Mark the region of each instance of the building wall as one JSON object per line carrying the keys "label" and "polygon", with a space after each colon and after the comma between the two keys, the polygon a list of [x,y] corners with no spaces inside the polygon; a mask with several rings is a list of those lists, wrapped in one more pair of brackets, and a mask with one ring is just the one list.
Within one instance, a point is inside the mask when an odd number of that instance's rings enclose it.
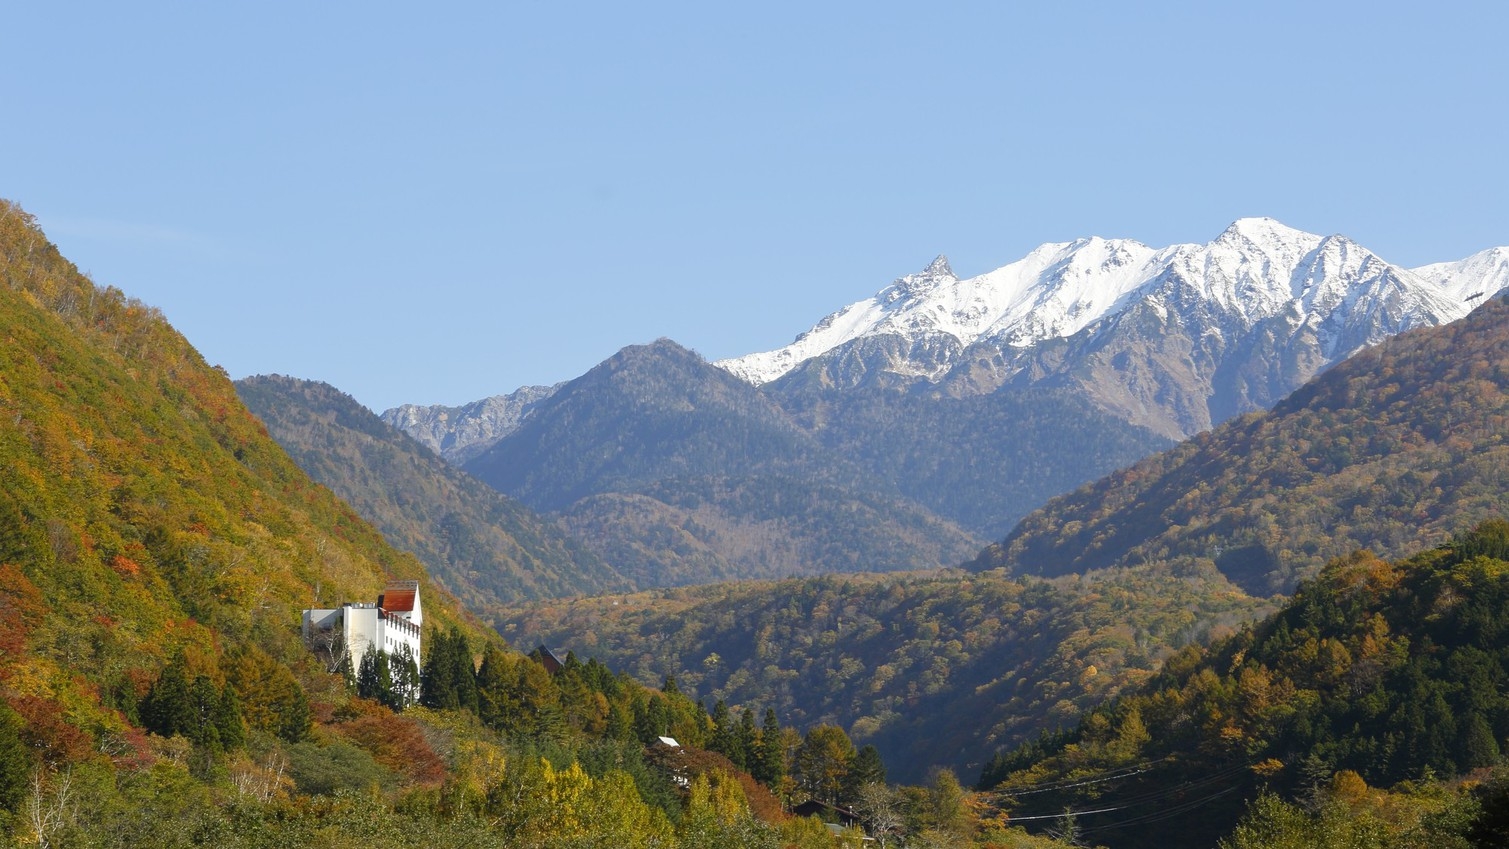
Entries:
{"label": "building wall", "polygon": [[421,615],[417,593],[413,599],[413,611],[405,613],[389,613],[370,603],[347,604],[335,609],[307,609],[303,611],[303,632],[306,642],[317,632],[340,628],[353,671],[359,669],[366,652],[378,647],[392,656],[397,656],[406,645],[417,664],[421,664]]}

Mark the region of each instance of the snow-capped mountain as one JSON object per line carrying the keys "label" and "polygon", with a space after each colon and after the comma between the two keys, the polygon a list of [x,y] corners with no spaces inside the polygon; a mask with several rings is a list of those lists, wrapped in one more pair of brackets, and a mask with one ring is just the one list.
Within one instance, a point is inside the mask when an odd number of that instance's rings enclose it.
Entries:
{"label": "snow-capped mountain", "polygon": [[[959,350],[985,340],[1020,348],[1073,335],[1098,320],[1125,310],[1171,278],[1199,298],[1254,323],[1290,311],[1329,318],[1336,310],[1354,308],[1392,292],[1406,300],[1405,306],[1430,325],[1462,317],[1480,299],[1509,285],[1509,248],[1495,248],[1458,262],[1436,264],[1410,270],[1391,265],[1342,236],[1322,237],[1288,227],[1268,217],[1237,220],[1213,242],[1154,249],[1133,240],[1108,240],[1097,237],[1042,245],[1018,261],[976,277],[959,279],[942,255],[921,272],[902,277],[872,297],[832,313],[786,347],[715,363],[757,385],[772,381],[806,361],[861,338],[887,335],[947,339]],[[896,362],[894,372],[937,380],[947,372],[947,363]]]}
{"label": "snow-capped mountain", "polygon": [[1499,247],[1483,251],[1458,262],[1437,263],[1414,269],[1416,274],[1440,287],[1455,300],[1474,307],[1495,293],[1509,286],[1509,247]]}
{"label": "snow-capped mountain", "polygon": [[1509,284],[1509,249],[1494,249],[1464,260],[1412,270],[1393,265],[1345,237],[1308,234],[1264,217],[1238,220],[1207,245],[1184,244],[1157,249],[1129,240],[1088,239],[1043,245],[1016,262],[973,278],[959,279],[941,256],[920,273],[900,278],[872,297],[832,314],[784,348],[716,363],[758,386],[798,372],[818,375],[816,382],[827,387],[926,381],[956,396],[992,392],[1003,385],[1042,382],[1080,386],[1107,411],[1176,438],[1202,430],[1229,416],[1269,406],[1322,369],[1365,347],[1412,327],[1445,323],[1463,316],[1484,297]]}

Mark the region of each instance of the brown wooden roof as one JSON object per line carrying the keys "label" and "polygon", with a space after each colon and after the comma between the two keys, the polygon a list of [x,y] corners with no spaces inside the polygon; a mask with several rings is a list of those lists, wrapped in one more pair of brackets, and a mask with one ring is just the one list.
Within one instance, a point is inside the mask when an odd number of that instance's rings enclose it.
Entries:
{"label": "brown wooden roof", "polygon": [[418,593],[418,583],[411,581],[390,583],[378,599],[378,607],[391,612],[410,612],[414,610]]}

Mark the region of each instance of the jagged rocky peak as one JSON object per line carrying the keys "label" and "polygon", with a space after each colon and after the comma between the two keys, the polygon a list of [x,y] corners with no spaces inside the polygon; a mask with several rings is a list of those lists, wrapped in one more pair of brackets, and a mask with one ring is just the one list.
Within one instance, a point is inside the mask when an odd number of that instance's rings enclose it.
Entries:
{"label": "jagged rocky peak", "polygon": [[[1454,320],[1487,295],[1509,285],[1509,255],[1486,252],[1464,261],[1411,270],[1390,265],[1344,236],[1321,236],[1293,228],[1269,217],[1237,219],[1211,242],[1153,249],[1131,240],[1108,240],[1097,237],[1041,245],[1019,261],[972,278],[958,279],[941,256],[920,273],[904,276],[874,296],[833,313],[784,348],[720,361],[715,364],[755,384],[768,383],[803,363],[866,338],[889,337],[888,350],[935,349],[937,340],[952,336],[959,350],[985,342],[1024,349],[1052,339],[1064,339],[1149,299],[1167,300],[1167,291],[1178,291],[1180,303],[1207,305],[1248,325],[1298,310],[1302,319],[1339,321],[1330,311],[1356,309],[1362,316],[1375,312],[1370,298],[1394,297],[1420,313],[1419,324]],[[889,361],[884,370],[941,376],[940,362],[915,370]],[[1326,316],[1308,316],[1312,308],[1327,310]]]}
{"label": "jagged rocky peak", "polygon": [[939,254],[922,272],[925,275],[955,277],[947,256],[943,254]]}
{"label": "jagged rocky peak", "polygon": [[885,300],[890,303],[903,298],[914,298],[927,295],[941,287],[956,283],[958,279],[952,270],[946,256],[940,254],[925,268],[920,272],[899,278],[893,283]]}
{"label": "jagged rocky peak", "polygon": [[403,405],[386,411],[379,416],[389,425],[407,434],[454,465],[461,465],[513,431],[537,405],[550,397],[561,385],[551,386],[527,386],[505,395],[494,396],[460,406],[428,405]]}

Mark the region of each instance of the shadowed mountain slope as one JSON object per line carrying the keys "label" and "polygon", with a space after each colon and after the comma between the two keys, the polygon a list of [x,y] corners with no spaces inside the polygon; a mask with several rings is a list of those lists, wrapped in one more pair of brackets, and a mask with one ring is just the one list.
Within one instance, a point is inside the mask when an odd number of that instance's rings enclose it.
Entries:
{"label": "shadowed mountain slope", "polygon": [[1154,562],[1214,566],[1236,582],[1257,593],[1287,590],[1330,558],[1364,547],[1390,557],[1444,541],[1455,530],[1509,510],[1509,304],[1495,299],[1453,324],[1408,332],[1350,359],[1307,384],[1268,413],[1245,416],[1047,504],[976,561],[975,568],[1005,567],[1017,572],[1048,575]]}
{"label": "shadowed mountain slope", "polygon": [[349,396],[328,385],[279,376],[260,376],[237,381],[237,391],[250,410],[267,424],[271,434],[310,475],[333,490],[382,531],[391,543],[420,557],[435,579],[473,606],[556,596],[601,594],[630,588],[625,579],[547,520],[444,462],[438,456],[388,425]]}
{"label": "shadowed mountain slope", "polygon": [[539,510],[558,513],[569,528],[600,557],[642,587],[746,577],[770,577],[852,570],[906,570],[955,565],[974,554],[976,536],[906,500],[891,486],[823,445],[762,392],[668,340],[627,348],[539,403],[516,429],[465,466],[480,479]]}

